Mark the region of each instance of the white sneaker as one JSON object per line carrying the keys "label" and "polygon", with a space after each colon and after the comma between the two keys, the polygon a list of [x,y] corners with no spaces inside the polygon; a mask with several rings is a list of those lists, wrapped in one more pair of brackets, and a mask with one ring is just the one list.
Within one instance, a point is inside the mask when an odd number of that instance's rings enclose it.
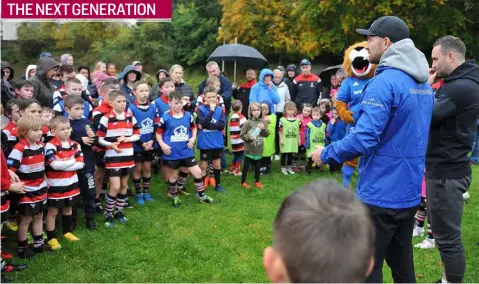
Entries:
{"label": "white sneaker", "polygon": [[465,192],[464,194],[463,192],[463,200],[465,201],[469,200],[470,196],[469,192]]}
{"label": "white sneaker", "polygon": [[424,238],[426,239],[415,245],[414,246],[415,248],[426,249],[431,249],[435,248],[435,241],[434,239]]}
{"label": "white sneaker", "polygon": [[416,224],[413,230],[413,234],[412,237],[414,237],[423,236],[424,234],[424,227],[418,227]]}
{"label": "white sneaker", "polygon": [[288,174],[294,175],[295,173],[292,168],[293,167],[289,167],[287,168]]}
{"label": "white sneaker", "polygon": [[284,175],[288,175],[288,171],[287,168],[283,167],[282,166],[281,171]]}
{"label": "white sneaker", "polygon": [[280,156],[278,155],[274,155],[274,160],[279,161],[280,160]]}

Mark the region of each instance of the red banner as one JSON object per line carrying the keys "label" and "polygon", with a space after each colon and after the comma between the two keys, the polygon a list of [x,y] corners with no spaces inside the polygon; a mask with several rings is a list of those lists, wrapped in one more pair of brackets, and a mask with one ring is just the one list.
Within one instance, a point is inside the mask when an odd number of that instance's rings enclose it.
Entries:
{"label": "red banner", "polygon": [[134,19],[139,20],[170,21],[172,16],[172,0],[85,0],[81,1],[73,0],[1,0],[1,16],[2,20],[79,20],[103,20],[101,21]]}

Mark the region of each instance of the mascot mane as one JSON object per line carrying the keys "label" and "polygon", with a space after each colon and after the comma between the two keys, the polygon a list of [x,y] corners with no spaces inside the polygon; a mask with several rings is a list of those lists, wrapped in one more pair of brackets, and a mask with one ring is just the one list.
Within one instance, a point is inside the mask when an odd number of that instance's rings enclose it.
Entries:
{"label": "mascot mane", "polygon": [[368,78],[373,78],[377,65],[369,63],[368,58],[368,53],[365,48],[368,42],[364,41],[363,42],[359,42],[349,46],[345,52],[342,67],[347,77]]}

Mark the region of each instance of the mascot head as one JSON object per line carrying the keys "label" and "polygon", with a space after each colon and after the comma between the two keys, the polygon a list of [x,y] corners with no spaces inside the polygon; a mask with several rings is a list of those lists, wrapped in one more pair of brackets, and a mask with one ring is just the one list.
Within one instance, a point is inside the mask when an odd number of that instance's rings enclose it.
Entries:
{"label": "mascot head", "polygon": [[367,42],[363,41],[352,45],[345,51],[344,58],[342,66],[347,76],[351,76],[361,78],[370,78],[374,76],[374,73],[377,66],[376,64],[371,64],[368,60],[369,53],[366,49]]}

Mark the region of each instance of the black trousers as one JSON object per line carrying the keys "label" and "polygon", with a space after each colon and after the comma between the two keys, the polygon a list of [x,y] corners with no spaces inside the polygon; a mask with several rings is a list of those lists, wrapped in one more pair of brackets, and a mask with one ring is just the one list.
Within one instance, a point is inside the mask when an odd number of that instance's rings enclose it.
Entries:
{"label": "black trousers", "polygon": [[375,262],[373,270],[366,280],[367,283],[383,283],[382,267],[385,259],[388,265],[391,269],[393,279],[395,283],[415,283],[416,281],[414,269],[412,239],[412,233],[415,221],[414,215],[417,211],[417,206],[411,208],[401,209],[390,209],[367,205],[370,210],[372,221],[375,228]]}
{"label": "black trousers", "polygon": [[[82,202],[84,209],[86,220],[95,218],[95,199],[96,191],[94,173],[91,171],[86,171],[86,172],[82,170],[77,172],[80,187]],[[73,207],[73,211],[74,221],[77,217],[77,207]]]}
{"label": "black trousers", "polygon": [[252,165],[254,170],[255,178],[255,182],[259,182],[260,180],[260,175],[261,159],[257,160],[255,160],[245,156],[244,158],[244,162],[242,172],[241,183],[243,183],[246,181],[247,175],[250,165]]}
{"label": "black trousers", "polygon": [[280,120],[283,116],[283,113],[277,112],[276,113],[276,124],[275,129],[276,133],[275,140],[275,153],[276,155],[280,155],[281,154],[280,150],[279,131],[279,124]]}

